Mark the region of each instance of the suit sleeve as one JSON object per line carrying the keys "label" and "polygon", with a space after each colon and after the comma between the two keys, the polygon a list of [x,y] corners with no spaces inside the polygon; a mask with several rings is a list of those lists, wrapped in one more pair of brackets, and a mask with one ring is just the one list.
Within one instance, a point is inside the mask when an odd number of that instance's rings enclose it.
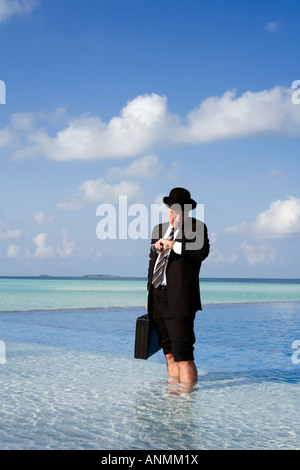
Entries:
{"label": "suit sleeve", "polygon": [[201,262],[207,258],[209,254],[210,249],[210,245],[208,237],[208,233],[207,228],[205,224],[199,221],[195,221],[190,229],[188,228],[182,242],[181,256],[187,258],[194,259]]}
{"label": "suit sleeve", "polygon": [[153,253],[150,248],[149,260],[148,269],[148,277],[147,288],[147,292],[149,292],[150,288],[150,284],[152,273],[152,262],[153,264],[152,255],[153,257],[152,253]]}
{"label": "suit sleeve", "polygon": [[[157,254],[151,250],[151,246],[150,248],[149,259],[148,271],[148,275],[147,290],[149,292],[151,280],[152,278],[152,272],[155,261]],[[158,225],[153,228],[151,239],[151,244],[153,244],[162,237],[162,233],[163,229],[161,225]]]}

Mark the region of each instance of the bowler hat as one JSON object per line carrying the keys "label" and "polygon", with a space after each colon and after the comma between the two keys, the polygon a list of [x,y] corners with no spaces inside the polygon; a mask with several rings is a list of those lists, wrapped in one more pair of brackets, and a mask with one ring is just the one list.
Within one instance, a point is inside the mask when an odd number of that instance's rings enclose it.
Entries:
{"label": "bowler hat", "polygon": [[190,206],[189,207],[185,207],[185,209],[190,209],[191,205],[193,210],[197,205],[197,203],[192,199],[189,191],[183,188],[177,187],[179,188],[173,188],[170,192],[169,196],[163,197],[163,201],[166,205],[170,207],[174,205],[179,205],[183,210],[185,205],[186,206]]}

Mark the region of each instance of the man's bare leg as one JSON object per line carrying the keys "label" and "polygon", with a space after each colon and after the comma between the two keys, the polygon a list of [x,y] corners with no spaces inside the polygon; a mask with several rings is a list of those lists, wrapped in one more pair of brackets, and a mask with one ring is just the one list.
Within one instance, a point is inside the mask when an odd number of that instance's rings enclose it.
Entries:
{"label": "man's bare leg", "polygon": [[198,376],[197,369],[193,360],[190,360],[186,361],[181,361],[176,364],[178,364],[180,381],[183,384],[194,385],[196,384],[198,380]]}
{"label": "man's bare leg", "polygon": [[181,384],[181,390],[177,393],[188,393],[194,390],[194,386],[198,380],[198,376],[197,369],[193,360],[176,362],[175,363],[173,354],[166,354],[166,357],[168,372],[170,383],[174,384],[175,383]]}
{"label": "man's bare leg", "polygon": [[194,361],[190,360],[191,361],[182,361],[175,363],[177,365],[179,373],[179,379],[177,383],[181,385],[181,388],[175,391],[172,391],[171,394],[184,394],[193,392],[195,389],[194,387],[198,380],[197,368],[196,367]]}
{"label": "man's bare leg", "polygon": [[180,382],[180,377],[178,363],[174,361],[174,357],[173,354],[169,353],[171,354],[166,354],[166,358],[167,364],[168,373],[169,377],[173,383],[177,383]]}

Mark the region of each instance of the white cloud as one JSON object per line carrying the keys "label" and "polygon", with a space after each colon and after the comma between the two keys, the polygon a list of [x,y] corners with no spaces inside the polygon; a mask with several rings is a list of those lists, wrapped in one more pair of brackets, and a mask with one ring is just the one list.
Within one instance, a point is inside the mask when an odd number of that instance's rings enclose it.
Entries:
{"label": "white cloud", "polygon": [[292,89],[277,87],[272,89],[255,92],[248,91],[238,97],[236,91],[227,91],[221,96],[207,98],[183,119],[168,110],[166,97],[153,94],[140,95],[127,103],[118,116],[113,117],[106,125],[99,116],[83,115],[69,121],[67,125],[50,138],[48,131],[40,125],[41,116],[36,115],[34,120],[31,115],[13,115],[11,124],[0,132],[0,146],[2,133],[2,146],[6,145],[14,158],[37,157],[43,156],[57,161],[80,160],[97,160],[110,158],[133,157],[154,151],[159,147],[210,142],[222,139],[232,139],[270,134],[300,136],[300,114],[297,106],[292,103]]}
{"label": "white cloud", "polygon": [[163,193],[161,193],[157,195],[154,199],[153,205],[154,204],[163,204],[164,206],[163,199],[163,198],[167,195]]}
{"label": "white cloud", "polygon": [[210,254],[208,260],[208,262],[216,264],[220,263],[221,264],[234,264],[238,259],[238,258],[237,254],[232,252],[226,254],[222,254],[216,246],[218,239],[218,233],[217,231],[215,232],[211,232],[209,236],[210,244]]}
{"label": "white cloud", "polygon": [[212,248],[210,252],[209,259],[208,257],[209,262],[216,264],[233,264],[237,262],[238,258],[237,254],[235,253],[222,254],[219,250],[218,248]]}
{"label": "white cloud", "polygon": [[81,184],[79,191],[82,195],[85,201],[89,203],[106,202],[117,202],[120,195],[127,196],[128,200],[132,200],[139,194],[140,190],[138,183],[134,183],[129,181],[123,180],[119,183],[115,184],[110,184],[105,182],[104,178],[101,177],[96,180],[88,180]]}
{"label": "white cloud", "polygon": [[240,222],[242,223],[238,223],[234,226],[228,226],[224,231],[225,234],[231,235],[243,233],[247,227],[247,224],[244,222]]}
{"label": "white cloud", "polygon": [[281,170],[275,169],[273,169],[268,172],[268,177],[270,178],[274,178],[287,179],[288,177],[287,173]]}
{"label": "white cloud", "polygon": [[33,238],[32,240],[35,247],[34,251],[27,250],[23,251],[21,245],[12,244],[8,247],[6,256],[9,258],[14,258],[19,257],[27,259],[49,259],[55,257],[55,251],[60,258],[69,258],[73,254],[76,249],[75,243],[71,242],[68,237],[67,229],[62,229],[62,240],[61,245],[55,250],[52,246],[47,244],[47,233],[40,233]]}
{"label": "white cloud", "polygon": [[6,21],[11,17],[16,15],[20,16],[31,13],[38,4],[38,1],[34,0],[0,0],[0,23]]}
{"label": "white cloud", "polygon": [[48,245],[49,246],[46,245],[47,235],[46,233],[41,233],[39,234],[33,238],[33,241],[36,247],[34,252],[32,253],[29,251],[26,252],[26,257],[29,258],[34,258],[43,259],[52,258],[54,254],[54,251],[52,246]]}
{"label": "white cloud", "polygon": [[11,120],[12,126],[15,131],[30,131],[34,129],[35,119],[35,117],[33,113],[29,112],[16,112],[18,113],[14,113],[11,117]]}
{"label": "white cloud", "polygon": [[13,139],[13,135],[9,129],[7,128],[3,128],[5,129],[0,130],[0,148],[8,146],[12,141]]}
{"label": "white cloud", "polygon": [[18,245],[12,244],[14,245],[10,245],[7,250],[7,255],[5,255],[9,258],[14,258],[18,256],[20,252],[21,249],[22,248]]}
{"label": "white cloud", "polygon": [[217,231],[215,232],[211,232],[209,237],[210,241],[211,244],[213,245],[217,243],[218,237],[218,233]]}
{"label": "white cloud", "polygon": [[261,236],[273,238],[279,238],[295,236],[300,236],[300,199],[292,196],[290,196],[285,200],[278,200],[270,204],[270,206],[267,210],[260,212],[253,224],[253,231]]}
{"label": "white cloud", "polygon": [[44,111],[40,111],[36,113],[30,112],[17,112],[11,115],[11,126],[14,131],[24,132],[28,131],[29,135],[34,135],[37,130],[37,122],[46,122],[47,124],[56,125],[62,122],[66,122],[67,118],[66,114],[66,110],[63,106],[55,110],[54,112],[46,113]]}
{"label": "white cloud", "polygon": [[255,266],[263,264],[270,264],[276,260],[276,254],[273,248],[268,244],[262,243],[258,245],[249,243],[248,240],[245,240],[237,246],[235,250],[227,253],[222,253],[216,245],[218,237],[217,232],[212,232],[210,236],[211,248],[210,254],[208,260],[209,263],[218,264],[234,264],[241,261],[241,256],[240,258],[239,253],[243,253],[246,260],[251,266]]}
{"label": "white cloud", "polygon": [[68,195],[64,196],[62,200],[57,204],[57,209],[63,211],[75,211],[82,210],[84,207],[84,200],[81,194],[76,194],[72,195]]}
{"label": "white cloud", "polygon": [[240,244],[239,248],[244,254],[247,261],[250,265],[254,266],[267,263],[273,263],[276,258],[274,250],[270,246],[262,244],[257,246],[250,244],[246,239]]}
{"label": "white cloud", "polygon": [[9,239],[18,238],[20,237],[22,233],[21,230],[15,229],[13,230],[8,228],[3,224],[0,221],[0,239]]}
{"label": "white cloud", "polygon": [[43,212],[39,212],[35,214],[33,216],[36,223],[37,224],[39,225],[45,222],[49,222],[49,223],[53,222],[54,218],[53,216],[46,216]]}
{"label": "white cloud", "polygon": [[80,185],[76,194],[65,196],[57,205],[58,210],[81,210],[86,204],[97,203],[117,203],[119,200],[119,196],[127,196],[128,201],[141,197],[141,190],[139,184],[131,181],[123,180],[121,182],[114,184],[107,183],[103,177],[101,177],[96,180],[89,180],[85,181]]}
{"label": "white cloud", "polygon": [[45,214],[43,212],[39,212],[39,213],[34,214],[34,219],[37,224],[42,224],[45,220]]}
{"label": "white cloud", "polygon": [[264,29],[269,32],[271,33],[275,32],[278,28],[279,24],[278,21],[272,21],[274,22],[269,22],[266,24]]}
{"label": "white cloud", "polygon": [[62,258],[69,258],[73,253],[75,249],[76,248],[75,243],[69,241],[68,238],[68,234],[66,229],[63,229],[62,232],[63,239],[61,248],[57,248],[57,251],[61,259]]}
{"label": "white cloud", "polygon": [[231,235],[247,233],[251,235],[267,238],[272,238],[276,239],[300,236],[300,198],[288,196],[286,200],[278,200],[271,203],[269,209],[261,211],[257,216],[253,223],[239,222],[234,226],[229,226],[224,230],[224,234]]}
{"label": "white cloud", "polygon": [[18,238],[20,237],[22,232],[19,230],[7,230],[5,231],[0,231],[0,238],[9,239],[14,238]]}
{"label": "white cloud", "polygon": [[125,168],[117,167],[110,168],[108,171],[107,176],[111,178],[134,178],[138,177],[141,178],[150,179],[157,175],[162,169],[162,165],[157,155],[148,155],[136,160],[126,167]]}
{"label": "white cloud", "polygon": [[291,90],[287,90],[280,87],[272,88],[274,89],[255,92],[248,91],[238,98],[235,91],[228,91],[221,97],[214,97],[206,99],[201,105],[190,113],[187,118],[187,126],[181,128],[177,134],[177,141],[188,143],[199,143],[231,138],[239,138],[273,133],[286,135],[295,134],[299,135],[300,114],[291,101]]}
{"label": "white cloud", "polygon": [[129,102],[121,111],[120,116],[114,117],[106,124],[97,116],[83,115],[70,121],[67,127],[59,131],[55,137],[51,138],[44,129],[37,129],[28,135],[27,146],[15,152],[15,156],[18,158],[42,154],[52,159],[61,161],[81,159],[88,160],[103,159],[113,157],[128,157],[144,153],[156,143],[163,139],[165,129],[170,118],[167,112],[166,98],[153,94],[139,96]]}

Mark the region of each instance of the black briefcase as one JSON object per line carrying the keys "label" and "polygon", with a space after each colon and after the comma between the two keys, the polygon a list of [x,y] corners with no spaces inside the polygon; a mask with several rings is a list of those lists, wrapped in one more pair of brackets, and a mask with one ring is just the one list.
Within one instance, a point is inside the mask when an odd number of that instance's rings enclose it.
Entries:
{"label": "black briefcase", "polygon": [[134,357],[138,359],[147,359],[161,349],[159,345],[159,341],[156,329],[148,314],[138,317],[136,323],[135,342],[135,346]]}

